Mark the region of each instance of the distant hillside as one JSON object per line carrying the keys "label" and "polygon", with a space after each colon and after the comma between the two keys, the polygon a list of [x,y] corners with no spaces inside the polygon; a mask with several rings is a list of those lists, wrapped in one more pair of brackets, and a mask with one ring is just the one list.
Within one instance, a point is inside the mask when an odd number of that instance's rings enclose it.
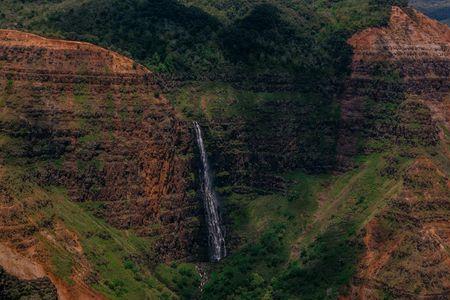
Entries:
{"label": "distant hillside", "polygon": [[155,71],[196,79],[216,79],[243,82],[242,77],[250,79],[273,77],[280,79],[287,78],[292,82],[302,82],[303,86],[316,89],[318,79],[328,85],[345,75],[351,52],[344,41],[357,30],[386,23],[390,4],[402,4],[403,0],[391,0],[380,2],[372,0],[356,1],[352,0],[330,1],[317,0],[312,2],[302,0],[288,1],[284,0],[258,1],[236,0],[231,1],[175,0],[154,0],[132,1],[104,0],[19,1],[5,0],[0,3],[0,27],[25,30],[47,35],[92,42],[131,56]]}
{"label": "distant hillside", "polygon": [[447,24],[450,25],[450,0],[410,0],[410,4],[415,7],[422,11],[429,16]]}

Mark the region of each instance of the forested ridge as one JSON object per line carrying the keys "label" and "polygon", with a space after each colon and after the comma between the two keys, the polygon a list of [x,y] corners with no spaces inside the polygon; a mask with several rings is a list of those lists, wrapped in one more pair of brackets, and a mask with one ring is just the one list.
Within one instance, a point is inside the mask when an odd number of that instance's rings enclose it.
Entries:
{"label": "forested ridge", "polygon": [[234,78],[254,80],[267,77],[286,78],[303,88],[312,89],[338,81],[346,74],[352,52],[346,44],[346,39],[357,30],[386,23],[391,3],[404,5],[405,0],[393,0],[379,1],[373,0],[311,1],[213,1],[140,0],[58,1],[15,1],[5,0],[0,4],[2,11],[0,25],[39,32],[49,35],[95,43],[131,56],[154,71],[190,79],[230,80]]}

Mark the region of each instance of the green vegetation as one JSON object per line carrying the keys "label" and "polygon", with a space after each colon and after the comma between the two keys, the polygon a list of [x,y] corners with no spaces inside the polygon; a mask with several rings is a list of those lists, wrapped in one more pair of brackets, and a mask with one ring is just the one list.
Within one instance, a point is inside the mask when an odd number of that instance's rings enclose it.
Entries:
{"label": "green vegetation", "polygon": [[[171,294],[173,293],[162,284],[158,283],[154,286],[149,286],[148,281],[153,282],[154,278],[150,271],[141,265],[137,269],[131,259],[150,255],[152,247],[151,240],[136,237],[130,232],[126,232],[115,229],[90,213],[95,211],[95,207],[98,203],[92,202],[77,204],[70,201],[65,194],[64,190],[53,188],[49,190],[52,200],[52,205],[47,209],[46,214],[52,216],[56,221],[60,220],[68,229],[72,230],[78,234],[85,255],[100,280],[93,286],[111,299],[144,299],[148,297],[156,297],[162,293]],[[70,275],[74,270],[68,267],[66,261],[74,254],[66,253],[54,252],[53,251],[56,271],[68,273]]]}
{"label": "green vegetation", "polygon": [[157,267],[155,271],[155,276],[163,283],[177,293],[178,296],[183,299],[195,299],[200,296],[198,287],[199,287],[201,279],[196,269],[193,265],[184,263],[176,264],[174,263],[170,266],[164,265],[162,264]]}
{"label": "green vegetation", "polygon": [[[215,171],[218,175],[217,183],[223,191],[234,185],[264,186],[264,176],[301,168],[317,173],[331,168],[335,163],[337,132],[339,117],[339,108],[335,102],[316,93],[287,92],[265,93],[238,90],[226,84],[211,83],[186,86],[167,96],[177,109],[189,119],[202,121],[202,125],[205,126],[207,149],[211,149],[210,155]],[[240,157],[245,157],[246,166],[239,164]]]}
{"label": "green vegetation", "polygon": [[[387,200],[398,192],[402,183],[399,179],[382,175],[389,157],[378,154],[360,158],[360,168],[338,176],[327,175],[315,176],[298,173],[289,174],[286,178],[290,179],[292,184],[287,193],[263,196],[255,194],[251,195],[233,195],[226,200],[227,205],[235,206],[234,211],[243,211],[230,217],[240,238],[246,241],[242,247],[223,262],[213,274],[205,289],[204,299],[298,299],[323,299],[328,298],[332,299],[345,292],[345,288],[354,273],[357,259],[362,250],[358,237],[358,233],[367,221],[381,208]],[[400,159],[399,170],[408,165],[408,159]]]}
{"label": "green vegetation", "polygon": [[[59,170],[65,166],[57,145],[39,137],[31,125],[14,122],[13,135],[0,135],[0,148],[7,172],[3,184],[16,202],[31,195],[43,203],[42,210],[28,212],[34,222],[45,228],[49,236],[58,236],[58,223],[79,236],[83,256],[37,232],[33,233],[48,247],[54,272],[69,284],[74,284],[73,273],[83,264],[89,265],[95,277],[89,284],[111,299],[198,299],[333,299],[345,294],[362,252],[361,231],[366,223],[383,208],[388,200],[398,193],[403,184],[401,174],[416,152],[435,147],[437,130],[431,120],[431,111],[417,100],[405,98],[400,75],[388,65],[372,64],[373,81],[364,98],[359,146],[367,155],[354,158],[357,168],[340,174],[331,173],[336,164],[340,109],[336,99],[348,74],[351,51],[346,41],[355,31],[386,23],[391,5],[406,5],[406,1],[344,0],[287,1],[205,0],[148,0],[20,1],[4,0],[0,6],[0,26],[25,29],[59,37],[93,42],[129,55],[155,71],[191,82],[169,94],[168,98],[185,118],[202,122],[219,193],[225,207],[231,252],[230,256],[212,268],[211,275],[201,294],[199,287],[202,279],[194,265],[180,262],[154,265],[154,238],[137,237],[133,231],[115,229],[101,218],[102,206],[95,198],[101,183],[92,181],[86,191],[93,200],[74,204],[62,187],[43,187],[29,179],[25,174],[39,171],[40,164],[52,164]],[[110,116],[117,110],[121,122],[142,117],[143,103],[117,109],[112,93],[102,100]],[[95,120],[80,119],[79,153],[92,145],[101,137]],[[75,86],[74,103],[79,111],[95,111],[96,103],[82,84]],[[100,155],[86,161],[79,159],[76,166],[82,175],[104,170]],[[9,80],[0,99],[2,105],[14,90],[14,82]],[[380,225],[388,232],[393,225],[387,222]],[[448,163],[442,150],[436,158]],[[20,137],[35,135],[25,143]],[[194,196],[197,191],[189,189],[188,194]],[[20,119],[2,114],[2,118]],[[41,154],[47,161],[38,161]]]}
{"label": "green vegetation", "polygon": [[[73,275],[84,271],[89,272],[96,278],[91,285],[110,299],[147,299],[160,298],[172,299],[177,298],[176,294],[185,299],[189,299],[198,292],[199,278],[193,266],[189,264],[175,264],[171,267],[163,265],[158,266],[153,272],[151,261],[145,262],[145,257],[152,257],[152,240],[148,238],[137,237],[131,231],[117,230],[92,214],[97,210],[98,202],[75,203],[69,200],[64,189],[53,187],[42,189],[32,182],[26,184],[22,181],[27,178],[26,173],[19,168],[8,166],[8,177],[2,179],[2,187],[7,187],[10,195],[17,197],[29,197],[32,193],[34,201],[40,202],[43,208],[39,210],[33,210],[34,205],[30,204],[28,215],[34,222],[38,222],[44,227],[45,231],[36,232],[35,236],[44,243],[51,254],[51,262],[54,273],[72,286],[74,282]],[[76,233],[83,251],[81,256],[70,244],[66,244],[65,235],[69,232]]]}
{"label": "green vegetation", "polygon": [[[139,237],[131,230],[120,230],[107,223],[101,214],[104,205],[95,197],[102,183],[94,180],[83,191],[93,197],[81,203],[73,201],[65,187],[59,186],[58,179],[43,180],[43,176],[62,173],[67,167],[64,154],[64,144],[53,139],[51,124],[42,119],[27,118],[25,113],[18,118],[10,106],[20,107],[29,103],[29,98],[20,93],[19,89],[12,89],[11,94],[3,87],[0,97],[8,99],[0,114],[3,132],[0,136],[0,157],[2,161],[0,179],[2,206],[13,210],[4,223],[14,229],[14,243],[37,239],[42,261],[52,272],[70,286],[85,283],[110,299],[187,299],[198,292],[199,279],[195,267],[187,263],[182,264],[174,263],[166,267],[155,261],[155,238]],[[95,118],[87,118],[82,121],[82,128],[77,142],[80,159],[76,160],[76,166],[84,176],[103,171],[104,163],[100,154],[86,157],[86,149],[94,145],[103,138]],[[91,109],[96,109],[96,100],[86,92],[86,85],[75,85],[74,101],[82,100],[83,104],[89,103]],[[32,96],[37,110],[41,96]],[[3,86],[13,86],[12,81],[5,81]],[[164,267],[171,271],[163,276]],[[76,108],[83,113],[85,106]],[[68,95],[64,95],[63,99],[73,99]]]}
{"label": "green vegetation", "polygon": [[58,1],[19,1],[5,0],[1,5],[0,27],[16,27],[71,39],[90,41],[130,55],[156,71],[174,74],[186,79],[208,78],[228,81],[233,78],[251,83],[262,80],[262,76],[289,80],[302,89],[317,90],[318,85],[326,86],[323,91],[339,87],[335,85],[347,72],[351,51],[345,41],[356,30],[385,23],[392,3],[404,5],[404,1],[388,0],[382,2],[370,0],[356,1],[352,0],[328,1],[319,0],[313,1],[251,1],[241,0],[237,1],[167,0],[121,1],[117,0],[83,1],[64,0]]}

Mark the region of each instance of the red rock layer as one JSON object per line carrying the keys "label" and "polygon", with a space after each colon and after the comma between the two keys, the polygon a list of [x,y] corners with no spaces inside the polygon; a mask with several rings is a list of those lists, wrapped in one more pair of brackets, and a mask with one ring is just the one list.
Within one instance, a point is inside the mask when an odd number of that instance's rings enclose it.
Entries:
{"label": "red rock layer", "polygon": [[[387,27],[367,29],[353,36],[349,41],[350,45],[354,48],[354,55],[352,65],[352,75],[347,84],[346,90],[341,100],[342,124],[340,139],[338,146],[338,153],[343,167],[348,168],[349,158],[361,151],[361,139],[397,138],[397,133],[392,121],[397,117],[386,111],[393,105],[397,105],[406,99],[417,97],[434,111],[448,96],[450,92],[450,30],[448,26],[431,19],[412,9],[403,9],[393,6],[390,21]],[[372,109],[378,106],[379,111]]]}
{"label": "red rock layer", "polygon": [[[397,196],[388,200],[386,207],[364,227],[365,252],[357,269],[357,274],[352,283],[350,295],[342,298],[357,299],[448,299],[450,295],[450,256],[447,250],[450,245],[450,226],[448,221],[450,216],[450,186],[448,166],[448,143],[441,127],[448,126],[448,102],[450,98],[450,28],[426,17],[413,10],[403,10],[394,6],[388,27],[368,29],[357,34],[349,40],[355,51],[352,68],[353,74],[342,102],[343,128],[339,151],[342,156],[351,155],[357,152],[358,136],[379,141],[385,139],[389,140],[388,146],[400,145],[401,150],[405,146],[434,146],[439,153],[436,157],[423,155],[415,158],[411,166],[402,174],[403,188]],[[366,108],[367,104],[387,109],[376,111],[387,114],[380,117]],[[389,107],[396,107],[389,112]]]}
{"label": "red rock layer", "polygon": [[105,76],[110,75],[141,75],[150,73],[148,70],[134,62],[130,59],[116,53],[88,43],[48,39],[33,34],[10,30],[0,30],[0,50],[3,69],[8,69],[14,72],[23,71],[34,73],[42,72],[47,73],[93,75],[97,74]]}
{"label": "red rock layer", "polygon": [[404,188],[398,196],[390,200],[386,208],[366,225],[364,240],[366,251],[358,269],[358,274],[354,280],[350,298],[355,299],[379,299],[387,297],[398,299],[448,299],[450,295],[450,255],[447,250],[450,245],[450,225],[448,221],[450,216],[450,182],[448,178],[436,164],[429,159],[422,157],[417,159],[404,175]]}
{"label": "red rock layer", "polygon": [[1,105],[0,132],[18,143],[2,145],[2,159],[28,165],[39,165],[29,178],[43,185],[59,185],[66,188],[71,199],[75,201],[93,200],[101,202],[96,213],[118,228],[134,229],[139,235],[155,237],[157,261],[191,256],[196,250],[200,206],[193,190],[191,163],[191,135],[188,127],[176,114],[174,110],[164,98],[157,95],[151,83],[151,73],[143,67],[118,54],[90,44],[46,39],[30,34],[14,31],[0,30],[0,75]]}
{"label": "red rock layer", "polygon": [[450,28],[446,25],[433,20],[414,10],[408,10],[393,6],[389,26],[382,28],[370,28],[355,35],[348,41],[354,49],[354,54],[352,68],[352,80],[372,80],[375,69],[380,63],[388,63],[399,72],[409,92],[419,93],[430,92],[449,92],[450,88]]}

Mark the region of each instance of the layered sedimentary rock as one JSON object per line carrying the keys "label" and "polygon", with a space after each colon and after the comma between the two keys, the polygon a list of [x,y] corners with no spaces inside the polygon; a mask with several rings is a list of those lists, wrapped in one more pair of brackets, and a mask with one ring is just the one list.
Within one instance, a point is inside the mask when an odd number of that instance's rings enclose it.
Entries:
{"label": "layered sedimentary rock", "polygon": [[[342,162],[346,162],[345,158],[360,151],[383,150],[389,149],[412,161],[406,170],[397,170],[388,175],[401,179],[402,187],[396,196],[387,200],[387,205],[364,226],[363,237],[365,249],[357,268],[357,273],[352,283],[350,294],[342,298],[359,299],[380,299],[384,298],[409,299],[447,299],[449,295],[450,256],[447,250],[449,246],[449,211],[450,187],[448,163],[450,159],[447,134],[449,117],[450,81],[450,28],[426,17],[418,12],[394,7],[388,27],[368,29],[357,34],[349,40],[354,49],[353,73],[342,101],[343,124],[339,150]],[[421,153],[420,149],[432,149]]]}
{"label": "layered sedimentary rock", "polygon": [[[338,150],[341,163],[346,168],[348,164],[348,158],[362,150],[367,150],[374,145],[367,145],[367,141],[378,140],[385,138],[390,140],[405,139],[403,132],[398,128],[402,101],[414,99],[433,110],[448,97],[450,89],[450,30],[448,26],[431,19],[412,9],[402,9],[398,7],[393,7],[388,27],[367,29],[353,36],[349,41],[354,50],[354,55],[352,65],[352,75],[347,84],[347,88],[341,100],[342,118],[342,125]],[[432,130],[430,134],[431,140],[426,140],[422,143],[436,143],[436,132]]]}
{"label": "layered sedimentary rock", "polygon": [[431,93],[439,97],[450,90],[450,30],[448,26],[431,19],[412,9],[402,9],[398,7],[393,7],[388,27],[367,29],[353,36],[349,41],[354,50],[352,69],[352,80],[369,80],[380,71],[380,65],[389,65],[391,69],[395,70],[402,79],[406,91],[417,94]]}
{"label": "layered sedimentary rock", "polygon": [[420,157],[407,169],[403,177],[404,186],[399,195],[389,200],[386,208],[366,225],[364,236],[365,253],[361,260],[357,275],[354,280],[351,295],[352,299],[379,299],[385,297],[392,297],[396,299],[447,299],[450,295],[450,256],[447,250],[450,245],[450,225],[448,221],[450,216],[450,182],[448,177],[438,165],[426,157]]}
{"label": "layered sedimentary rock", "polygon": [[[255,94],[253,99],[225,99],[227,107],[225,112],[220,113],[213,111],[216,115],[207,121],[208,130],[206,138],[208,149],[212,149],[212,160],[214,169],[218,175],[217,182],[221,186],[244,185],[266,189],[284,189],[284,184],[281,178],[273,175],[300,168],[304,168],[312,172],[318,172],[329,169],[334,165],[335,159],[336,124],[339,120],[334,105],[325,101],[321,95],[303,95],[299,93],[277,96],[272,98]],[[238,110],[240,114],[233,114],[234,110]],[[214,108],[215,104],[208,104]]]}
{"label": "layered sedimentary rock", "polygon": [[[45,224],[32,224],[27,216],[28,211],[44,209],[52,202],[31,196],[29,200],[17,198],[19,187],[10,182],[10,170],[16,168],[28,171],[20,175],[22,182],[29,182],[44,187],[54,186],[63,187],[72,201],[94,201],[99,203],[95,214],[120,229],[131,229],[139,235],[153,238],[155,242],[156,261],[190,257],[196,251],[201,207],[194,191],[191,156],[191,135],[188,127],[177,115],[170,105],[155,89],[151,72],[131,60],[113,52],[85,43],[51,40],[20,32],[2,30],[0,34],[0,120],[2,169],[0,183],[0,240],[23,253],[28,253],[40,243],[34,237],[34,233],[42,231]],[[62,223],[60,232],[67,232]]]}

